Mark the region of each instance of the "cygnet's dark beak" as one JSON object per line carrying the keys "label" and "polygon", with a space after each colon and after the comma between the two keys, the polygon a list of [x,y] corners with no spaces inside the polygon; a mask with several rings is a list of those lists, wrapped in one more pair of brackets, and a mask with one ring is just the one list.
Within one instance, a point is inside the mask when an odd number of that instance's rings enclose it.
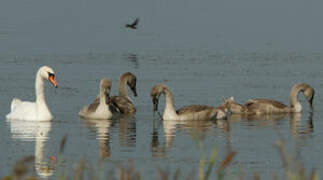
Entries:
{"label": "cygnet's dark beak", "polygon": [[110,100],[110,94],[108,93],[111,93],[107,90],[105,90],[106,99],[109,100]]}
{"label": "cygnet's dark beak", "polygon": [[132,91],[135,97],[137,97],[136,87],[131,88]]}
{"label": "cygnet's dark beak", "polygon": [[313,98],[309,99],[308,102],[309,102],[311,111],[313,111],[314,110],[313,105]]}
{"label": "cygnet's dark beak", "polygon": [[154,112],[158,111],[158,100],[155,96],[152,101],[153,101]]}

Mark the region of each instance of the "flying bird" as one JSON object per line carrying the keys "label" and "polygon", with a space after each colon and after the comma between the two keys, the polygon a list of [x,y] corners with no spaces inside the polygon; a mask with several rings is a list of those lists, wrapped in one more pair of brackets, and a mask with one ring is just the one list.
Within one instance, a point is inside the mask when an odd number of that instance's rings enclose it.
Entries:
{"label": "flying bird", "polygon": [[126,24],[125,27],[133,29],[137,29],[137,25],[139,21],[139,18],[136,18],[134,22],[131,24]]}

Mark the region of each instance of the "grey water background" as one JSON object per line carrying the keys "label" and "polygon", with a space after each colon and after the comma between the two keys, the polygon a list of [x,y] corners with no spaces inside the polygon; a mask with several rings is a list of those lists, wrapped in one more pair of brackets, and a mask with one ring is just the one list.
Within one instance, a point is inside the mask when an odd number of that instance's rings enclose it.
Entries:
{"label": "grey water background", "polygon": [[[315,168],[322,173],[322,100],[321,96],[323,67],[321,9],[323,3],[318,1],[258,1],[254,0],[236,1],[105,1],[71,0],[67,1],[27,0],[23,1],[9,0],[2,0],[0,8],[0,76],[1,81],[0,110],[0,136],[1,140],[0,175],[9,174],[16,160],[27,155],[36,155],[40,161],[47,162],[50,156],[57,156],[60,140],[66,134],[68,139],[64,155],[65,162],[64,167],[72,169],[75,163],[85,156],[88,162],[96,165],[101,156],[109,155],[102,171],[115,167],[118,161],[133,160],[135,167],[142,175],[144,179],[156,179],[158,167],[167,168],[172,172],[181,167],[182,174],[189,174],[193,168],[197,169],[202,153],[196,146],[196,137],[204,146],[206,155],[210,155],[215,145],[218,151],[216,164],[218,164],[230,150],[238,152],[227,173],[229,177],[235,177],[242,173],[248,178],[256,170],[263,179],[271,179],[273,173],[283,172],[281,161],[273,143],[279,139],[278,132],[284,137],[289,151],[299,156],[307,168]],[[291,86],[298,82],[305,82],[315,87],[314,110],[312,116],[304,99],[300,96],[305,108],[301,116],[285,117],[266,117],[254,120],[231,116],[228,121],[185,122],[185,123],[161,121],[153,115],[149,92],[153,84],[166,83],[171,89],[175,99],[176,107],[193,104],[220,105],[222,96],[234,96],[238,102],[243,102],[253,97],[265,97],[279,100],[287,104]],[[117,91],[117,82],[120,75],[129,70],[138,77],[138,98],[133,98],[138,113],[132,118],[124,118],[107,121],[86,121],[79,118],[77,113],[85,105],[91,102],[97,94],[99,81],[103,77],[109,77],[113,82],[112,90],[114,95]],[[41,65],[50,65],[55,71],[59,88],[55,89],[46,82],[46,99],[55,118],[51,123],[15,122],[6,120],[5,116],[9,111],[12,98],[18,97],[24,100],[34,100],[34,75]],[[131,22],[136,17],[140,18],[139,29],[135,31],[124,28],[124,24]],[[160,105],[161,113],[164,105],[163,101]]]}

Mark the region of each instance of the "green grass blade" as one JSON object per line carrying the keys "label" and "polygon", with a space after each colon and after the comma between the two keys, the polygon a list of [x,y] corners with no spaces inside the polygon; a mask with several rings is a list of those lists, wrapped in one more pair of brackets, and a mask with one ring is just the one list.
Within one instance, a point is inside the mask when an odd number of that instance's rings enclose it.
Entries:
{"label": "green grass blade", "polygon": [[217,151],[216,149],[216,145],[213,149],[210,162],[209,162],[205,177],[204,179],[207,180],[209,177],[213,168],[215,161]]}

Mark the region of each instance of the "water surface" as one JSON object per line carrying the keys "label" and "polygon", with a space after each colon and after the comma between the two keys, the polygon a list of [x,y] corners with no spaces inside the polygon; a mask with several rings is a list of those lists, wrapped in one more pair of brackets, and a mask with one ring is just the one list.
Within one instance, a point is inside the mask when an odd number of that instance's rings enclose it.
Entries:
{"label": "water surface", "polygon": [[[60,54],[26,55],[4,55],[0,57],[0,77],[1,81],[0,112],[2,119],[0,123],[1,142],[0,175],[9,174],[16,160],[27,155],[35,155],[36,174],[42,177],[56,178],[52,171],[44,169],[50,157],[58,155],[60,140],[67,134],[67,142],[64,153],[64,167],[70,169],[85,156],[88,163],[95,165],[104,158],[104,170],[115,168],[119,162],[133,161],[136,170],[140,172],[144,179],[154,179],[158,176],[157,168],[161,167],[173,172],[180,167],[182,174],[187,175],[194,169],[196,178],[199,161],[204,153],[195,146],[197,141],[203,144],[206,155],[210,156],[215,145],[217,149],[216,167],[228,152],[236,150],[237,154],[227,172],[228,177],[236,177],[241,173],[250,178],[255,170],[263,179],[270,179],[274,173],[282,174],[282,164],[278,152],[273,146],[280,136],[284,138],[290,154],[299,156],[306,168],[315,168],[322,172],[321,154],[323,126],[321,119],[322,113],[322,98],[320,94],[323,84],[321,80],[323,69],[323,54],[319,53],[244,51],[226,53],[222,51],[191,49],[189,50],[172,50],[125,52],[100,52]],[[222,103],[222,96],[228,97],[233,96],[240,103],[254,97],[264,97],[279,100],[288,105],[290,88],[297,82],[305,82],[315,87],[314,110],[311,114],[303,96],[299,96],[304,107],[303,113],[292,116],[266,116],[249,118],[233,115],[226,121],[183,122],[161,121],[157,116],[153,116],[152,105],[149,95],[150,89],[154,84],[163,83],[169,86],[174,96],[176,107],[193,104],[218,105]],[[98,93],[99,80],[104,76],[112,80],[112,94],[117,94],[117,83],[120,75],[128,70],[137,76],[137,87],[138,97],[132,97],[137,109],[135,117],[122,117],[108,121],[86,120],[79,118],[77,114],[80,109],[94,99]],[[55,71],[59,88],[56,89],[46,82],[46,99],[55,119],[51,122],[40,123],[36,122],[8,121],[4,117],[9,111],[11,101],[14,96],[26,100],[34,100],[34,80],[37,69],[42,65],[50,65]],[[161,113],[165,102],[161,100],[160,107]]]}

